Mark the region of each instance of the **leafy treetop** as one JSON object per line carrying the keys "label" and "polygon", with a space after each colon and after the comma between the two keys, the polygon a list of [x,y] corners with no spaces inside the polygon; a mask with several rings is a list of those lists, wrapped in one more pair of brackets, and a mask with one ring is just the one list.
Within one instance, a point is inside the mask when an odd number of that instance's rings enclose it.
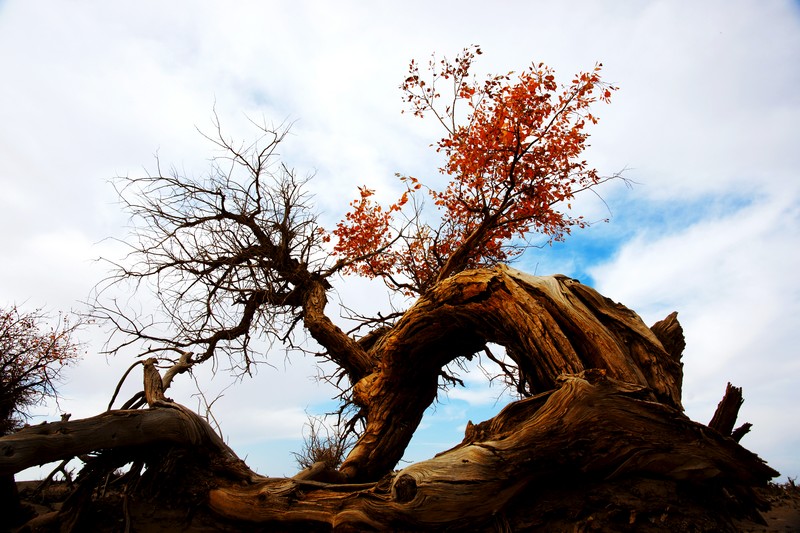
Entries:
{"label": "leafy treetop", "polygon": [[[514,258],[529,246],[532,233],[546,235],[551,240],[562,240],[574,226],[583,227],[588,223],[581,217],[572,217],[563,210],[577,193],[607,180],[580,158],[588,138],[586,126],[599,120],[589,109],[597,101],[608,102],[616,88],[600,80],[601,63],[592,70],[576,74],[568,85],[558,86],[553,70],[539,62],[519,74],[492,75],[481,81],[469,73],[476,55],[482,54],[477,46],[463,50],[454,61],[430,59],[427,79],[421,75],[418,63],[412,60],[408,76],[401,85],[405,100],[415,116],[433,115],[447,133],[435,146],[447,159],[440,171],[451,179],[442,191],[426,187],[415,177],[400,176],[407,188],[395,203],[385,208],[373,199],[374,191],[363,186],[345,217],[332,233],[338,238],[333,249],[345,266],[345,271],[384,280],[390,288],[401,290],[409,295],[422,294],[434,284],[464,269],[494,264]],[[421,221],[422,201],[418,194],[424,187],[438,210],[438,222],[433,224]]]}

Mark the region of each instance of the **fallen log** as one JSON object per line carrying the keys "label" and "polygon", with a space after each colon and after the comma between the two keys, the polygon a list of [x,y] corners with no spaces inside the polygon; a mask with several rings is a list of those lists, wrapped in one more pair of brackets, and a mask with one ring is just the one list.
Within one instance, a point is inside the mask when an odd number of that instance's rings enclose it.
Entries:
{"label": "fallen log", "polygon": [[90,418],[69,421],[44,423],[26,428],[0,439],[0,475],[12,474],[33,466],[70,458],[100,450],[143,447],[159,444],[174,444],[186,447],[207,447],[223,454],[229,455],[234,454],[206,422],[191,411],[177,404],[164,404],[153,409],[141,410],[112,410]]}
{"label": "fallen log", "polygon": [[650,478],[711,491],[728,490],[751,513],[759,505],[749,487],[766,484],[777,473],[756,456],[732,441],[687,418],[680,410],[648,400],[650,393],[644,387],[607,378],[602,371],[590,371],[577,375],[562,377],[559,389],[510,404],[491,420],[469,426],[463,442],[454,448],[395,473],[371,489],[344,493],[324,489],[310,490],[291,480],[267,480],[257,484],[231,485],[210,491],[209,508],[226,518],[249,523],[289,525],[302,520],[343,530],[387,530],[395,527],[416,529],[476,529],[510,508],[515,499],[532,488],[564,483],[565,478],[574,483]]}

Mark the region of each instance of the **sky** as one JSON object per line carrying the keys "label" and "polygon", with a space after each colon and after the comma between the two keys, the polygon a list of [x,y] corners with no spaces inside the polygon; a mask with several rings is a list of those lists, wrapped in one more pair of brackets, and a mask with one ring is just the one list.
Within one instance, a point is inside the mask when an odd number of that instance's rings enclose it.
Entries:
{"label": "sky", "polygon": [[[429,146],[442,135],[434,123],[403,114],[399,88],[411,59],[426,61],[432,53],[452,57],[468,45],[479,44],[484,52],[475,68],[484,74],[523,70],[534,61],[551,65],[561,81],[603,62],[603,79],[619,87],[610,105],[599,106],[586,159],[604,175],[623,171],[633,185],[612,184],[575,201],[575,210],[597,224],[552,247],[532,250],[513,266],[538,275],[561,273],[577,278],[636,311],[648,325],[677,310],[686,335],[683,401],[688,417],[707,424],[729,381],[743,388],[745,400],[738,420],[755,424],[742,443],[787,477],[800,476],[798,317],[800,313],[800,138],[800,3],[784,1],[536,1],[276,2],[38,1],[0,0],[0,239],[0,306],[80,312],[92,289],[109,271],[99,257],[118,259],[129,222],[109,181],[114,177],[144,175],[159,160],[196,176],[206,171],[214,149],[197,131],[209,131],[215,110],[228,134],[243,140],[255,136],[247,117],[293,126],[280,157],[301,175],[314,175],[310,188],[322,222],[332,228],[363,183],[385,198],[397,197],[396,172],[435,182],[440,161]],[[238,381],[223,372],[197,371],[197,382],[182,375],[169,393],[175,400],[201,410],[209,403],[227,441],[258,473],[292,476],[306,418],[332,409],[335,390],[319,380],[313,359],[274,347],[254,377]],[[468,387],[449,391],[427,414],[404,460],[421,460],[460,442],[467,420],[480,421],[495,415],[508,399],[476,369],[461,375]],[[134,358],[102,356],[105,332],[98,326],[81,331],[86,353],[81,363],[66,373],[59,401],[36,408],[32,422],[57,419],[62,411],[81,418],[104,411],[119,378]],[[336,280],[330,308],[334,316],[339,302],[364,312],[386,308],[386,291],[374,283],[350,278]],[[139,382],[130,377],[121,396],[134,394]]]}

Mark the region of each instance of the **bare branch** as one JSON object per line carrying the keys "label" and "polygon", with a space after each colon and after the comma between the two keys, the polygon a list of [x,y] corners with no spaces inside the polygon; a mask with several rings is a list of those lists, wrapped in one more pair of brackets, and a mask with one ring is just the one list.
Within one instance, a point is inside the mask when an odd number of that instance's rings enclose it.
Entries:
{"label": "bare branch", "polygon": [[[157,174],[118,178],[115,185],[124,208],[131,214],[132,230],[125,242],[131,251],[123,261],[109,263],[115,271],[97,288],[90,316],[107,321],[114,330],[108,351],[116,352],[133,345],[142,346],[141,356],[173,349],[183,355],[166,380],[196,364],[226,356],[237,373],[249,373],[252,366],[263,360],[262,347],[278,340],[285,340],[299,322],[329,351],[325,354],[356,374],[363,371],[364,363],[347,363],[353,342],[324,316],[324,292],[330,288],[325,279],[336,270],[327,265],[327,256],[322,248],[323,236],[305,186],[308,179],[301,179],[278,159],[277,149],[288,133],[288,125],[276,128],[255,124],[259,134],[253,143],[238,143],[224,136],[216,112],[213,119],[213,135],[203,135],[222,152],[211,160],[210,172],[198,178],[173,172],[163,173],[159,162]],[[157,309],[151,313],[136,312],[113,296],[115,291],[129,288],[143,296],[150,293],[157,303]]]}

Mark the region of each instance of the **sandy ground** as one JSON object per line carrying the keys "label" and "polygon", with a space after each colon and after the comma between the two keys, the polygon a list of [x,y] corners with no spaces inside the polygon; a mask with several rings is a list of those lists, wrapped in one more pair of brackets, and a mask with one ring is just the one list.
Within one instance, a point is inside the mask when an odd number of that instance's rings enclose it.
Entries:
{"label": "sandy ground", "polygon": [[761,513],[767,524],[766,526],[749,522],[743,522],[738,524],[742,531],[747,533],[756,532],[800,532],[800,487],[787,484],[768,490],[767,497],[772,506],[771,510]]}

